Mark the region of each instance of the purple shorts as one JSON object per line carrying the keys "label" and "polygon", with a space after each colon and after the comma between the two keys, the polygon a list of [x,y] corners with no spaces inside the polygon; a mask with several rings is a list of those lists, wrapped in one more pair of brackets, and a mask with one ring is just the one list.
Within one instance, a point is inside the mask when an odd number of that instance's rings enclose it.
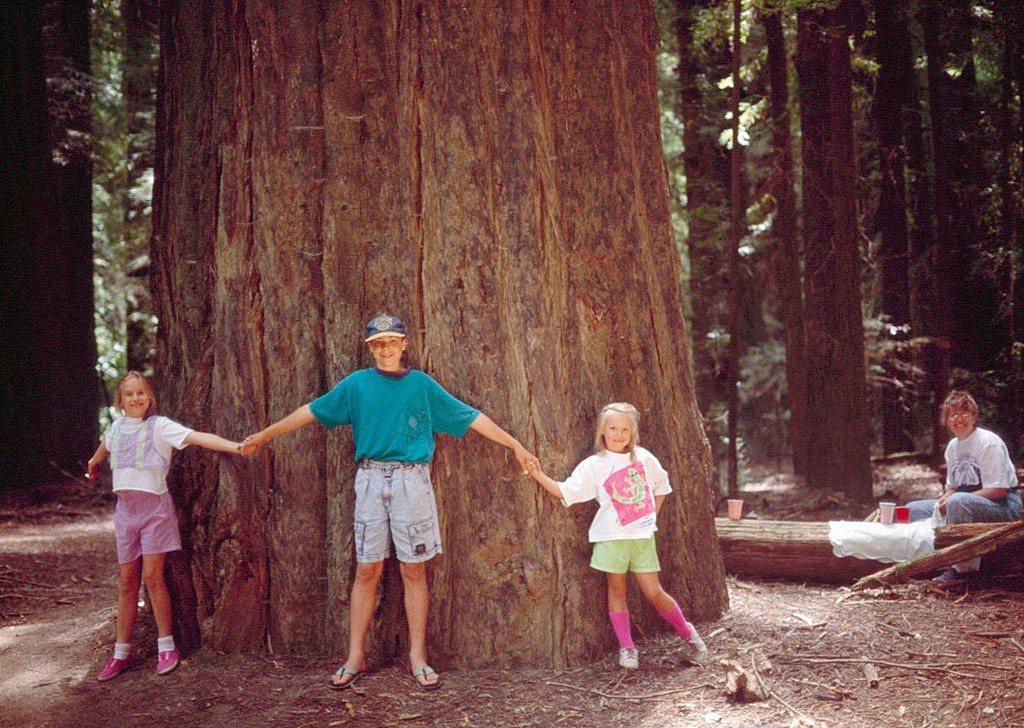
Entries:
{"label": "purple shorts", "polygon": [[117,502],[114,519],[118,564],[127,564],[133,562],[143,555],[164,553],[181,549],[181,540],[173,501],[169,491],[159,495],[143,491],[131,490],[119,490],[117,494]]}

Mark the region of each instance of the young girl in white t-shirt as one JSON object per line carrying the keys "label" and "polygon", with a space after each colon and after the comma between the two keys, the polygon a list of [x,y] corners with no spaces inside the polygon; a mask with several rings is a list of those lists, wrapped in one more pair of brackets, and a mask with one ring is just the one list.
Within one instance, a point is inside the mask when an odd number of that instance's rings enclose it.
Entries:
{"label": "young girl in white t-shirt", "polygon": [[537,466],[529,468],[529,474],[543,487],[567,506],[596,499],[599,507],[589,530],[589,541],[594,544],[591,567],[606,573],[609,617],[619,643],[619,665],[630,670],[638,668],[638,653],[632,638],[627,601],[627,572],[632,572],[644,596],[664,619],[674,627],[683,642],[687,659],[699,664],[707,659],[707,648],[695,628],[687,622],[677,602],[662,588],[658,575],[660,568],[655,543],[656,517],[665,496],[672,491],[667,473],[653,454],[638,445],[639,412],[632,404],[612,403],[602,408],[597,421],[594,454],[582,461],[565,482],[555,482]]}
{"label": "young girl in white t-shirt", "polygon": [[130,641],[138,609],[139,584],[144,581],[150,598],[158,633],[157,674],[164,675],[178,667],[179,657],[172,633],[172,610],[169,592],[164,577],[166,553],[182,548],[173,501],[165,483],[173,450],[192,444],[223,452],[239,452],[240,445],[213,434],[197,432],[156,414],[156,398],[149,382],[140,372],[130,371],[119,381],[114,405],[125,414],[111,425],[88,463],[86,478],[95,478],[100,464],[109,458],[113,477],[113,490],[118,497],[114,520],[120,576],[116,641],[113,652],[97,679],[101,681],[110,680],[132,666]]}

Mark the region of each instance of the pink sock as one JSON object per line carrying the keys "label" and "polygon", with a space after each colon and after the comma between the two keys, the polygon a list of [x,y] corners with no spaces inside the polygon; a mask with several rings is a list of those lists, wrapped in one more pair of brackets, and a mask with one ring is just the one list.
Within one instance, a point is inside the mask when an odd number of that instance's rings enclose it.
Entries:
{"label": "pink sock", "polygon": [[689,639],[691,632],[691,627],[686,620],[677,602],[671,610],[659,615],[671,624],[676,630],[679,636],[684,640]]}
{"label": "pink sock", "polygon": [[621,648],[631,649],[635,648],[631,633],[629,610],[617,612],[609,612],[609,617]]}

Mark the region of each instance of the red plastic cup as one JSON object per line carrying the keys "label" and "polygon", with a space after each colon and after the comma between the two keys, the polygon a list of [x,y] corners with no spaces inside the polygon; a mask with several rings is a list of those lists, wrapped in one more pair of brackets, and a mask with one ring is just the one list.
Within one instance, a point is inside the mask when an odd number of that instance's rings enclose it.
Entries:
{"label": "red plastic cup", "polygon": [[897,506],[894,510],[894,519],[897,524],[905,524],[909,523],[909,507],[905,506]]}

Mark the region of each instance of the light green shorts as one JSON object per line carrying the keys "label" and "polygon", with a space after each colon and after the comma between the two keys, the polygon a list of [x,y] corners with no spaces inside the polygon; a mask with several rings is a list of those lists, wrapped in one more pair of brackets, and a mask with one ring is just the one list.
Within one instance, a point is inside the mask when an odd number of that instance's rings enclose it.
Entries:
{"label": "light green shorts", "polygon": [[654,536],[644,539],[633,539],[595,542],[590,566],[594,569],[610,573],[623,574],[630,571],[643,573],[652,572],[660,572],[660,563],[658,558]]}

